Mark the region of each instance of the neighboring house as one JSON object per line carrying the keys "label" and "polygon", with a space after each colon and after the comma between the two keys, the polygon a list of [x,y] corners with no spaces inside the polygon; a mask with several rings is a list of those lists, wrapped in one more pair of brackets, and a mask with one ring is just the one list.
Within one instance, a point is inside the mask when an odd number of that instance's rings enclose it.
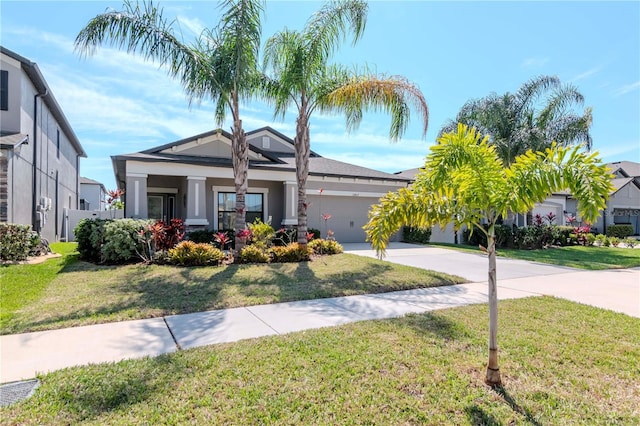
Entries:
{"label": "neighboring house", "polygon": [[[606,208],[596,223],[590,225],[597,233],[606,233],[607,226],[614,224],[632,224],[635,236],[640,234],[640,163],[628,161],[607,163],[614,177],[612,183],[614,188],[609,197]],[[551,213],[556,216],[555,223],[559,225],[569,225],[568,217],[575,217],[580,224],[580,218],[577,212],[577,201],[568,191],[560,191],[548,197],[544,202],[536,204],[529,215],[516,215],[506,218],[505,223],[520,226],[530,225],[532,218],[538,214],[543,217]],[[443,231],[436,227],[432,230],[432,242],[454,242],[453,228],[449,226]],[[411,169],[396,173],[396,175],[414,179],[419,169]]]}
{"label": "neighboring house", "polygon": [[0,47],[1,58],[0,67],[0,222],[29,224],[44,237],[52,241],[59,239],[62,231],[63,209],[77,209],[79,200],[79,162],[86,154],[36,64],[4,47]]}
{"label": "neighboring house", "polygon": [[97,181],[84,177],[80,177],[80,204],[79,209],[82,210],[101,211],[106,210],[106,190],[103,184]]}
{"label": "neighboring house", "polygon": [[[182,218],[190,229],[203,228],[218,230],[233,229],[235,213],[235,190],[231,159],[231,134],[221,130],[215,130],[137,153],[113,156],[112,160],[118,187],[125,190],[125,217],[163,219]],[[362,228],[367,221],[369,208],[388,192],[407,186],[409,179],[370,169],[329,159],[312,152],[310,158],[310,170],[307,184],[308,208],[308,227],[320,229],[323,238],[330,229],[339,242],[365,242],[365,234]],[[297,225],[297,189],[293,140],[268,126],[246,134],[249,147],[249,186],[246,198],[246,220],[251,223],[257,218],[271,222],[273,228]],[[322,215],[332,215],[326,222]]]}

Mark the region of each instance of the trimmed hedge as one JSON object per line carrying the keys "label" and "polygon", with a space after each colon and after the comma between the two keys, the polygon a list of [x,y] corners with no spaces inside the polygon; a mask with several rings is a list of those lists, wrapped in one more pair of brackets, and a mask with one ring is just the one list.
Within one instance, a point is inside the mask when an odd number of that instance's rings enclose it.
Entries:
{"label": "trimmed hedge", "polygon": [[84,219],[75,227],[74,232],[78,245],[78,251],[82,259],[95,263],[105,263],[110,264],[130,262],[139,258],[139,253],[145,253],[145,247],[140,237],[139,233],[147,228],[153,221],[130,219]]}
{"label": "trimmed hedge", "polygon": [[615,237],[623,239],[629,236],[633,235],[633,226],[630,224],[614,224],[612,225],[608,225],[606,231],[606,235],[609,237]]}
{"label": "trimmed hedge", "polygon": [[431,228],[425,228],[411,227],[405,226],[402,231],[402,235],[403,241],[408,243],[429,244],[431,235],[432,231]]}
{"label": "trimmed hedge", "polygon": [[19,261],[27,259],[32,248],[33,232],[30,225],[11,224],[5,223],[0,223],[0,259],[11,261]]}

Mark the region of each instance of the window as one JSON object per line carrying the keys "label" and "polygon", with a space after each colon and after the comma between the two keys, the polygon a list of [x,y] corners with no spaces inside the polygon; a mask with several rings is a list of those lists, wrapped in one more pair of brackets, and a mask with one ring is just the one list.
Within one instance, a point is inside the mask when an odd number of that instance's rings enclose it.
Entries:
{"label": "window", "polygon": [[[218,192],[218,229],[223,230],[234,229],[235,225],[235,214],[236,216],[235,206],[236,194],[228,192]],[[247,193],[245,197],[246,215],[245,219],[247,223],[253,223],[257,219],[264,220],[264,194],[260,193]]]}
{"label": "window", "polygon": [[0,110],[4,110],[4,111],[8,110],[8,71],[2,70],[0,73]]}
{"label": "window", "polygon": [[56,146],[57,150],[56,152],[56,156],[59,160],[60,156],[60,131],[61,130],[57,129],[56,138]]}

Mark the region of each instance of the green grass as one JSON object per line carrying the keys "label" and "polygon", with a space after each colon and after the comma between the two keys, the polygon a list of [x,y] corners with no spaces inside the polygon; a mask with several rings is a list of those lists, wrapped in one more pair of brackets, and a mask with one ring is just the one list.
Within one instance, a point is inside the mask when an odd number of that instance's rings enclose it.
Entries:
{"label": "green grass", "polygon": [[592,424],[623,425],[640,424],[640,319],[549,297],[500,301],[499,334],[504,387],[494,390],[483,384],[487,353],[487,305],[475,305],[389,320],[367,321],[342,326],[200,348],[159,357],[67,369],[40,377],[42,384],[32,398],[0,411],[2,424],[119,424],[360,424],[393,425],[405,424],[542,425]]}
{"label": "green grass", "polygon": [[12,265],[8,264],[0,265],[0,308],[0,328],[11,321],[18,310],[38,300],[51,282],[55,279],[58,273],[67,265],[74,262],[77,257],[76,244],[72,243],[51,243],[51,249],[56,253],[61,253],[63,257],[51,259],[43,263],[31,265],[26,264]]}
{"label": "green grass", "polygon": [[[640,249],[601,247],[569,246],[535,250],[497,249],[497,256],[551,264],[590,270],[597,270],[627,268],[640,267]],[[461,251],[478,253],[479,249],[473,246],[438,243],[433,243],[429,245],[445,247]]]}
{"label": "green grass", "polygon": [[[100,266],[77,260],[76,255],[68,254],[63,259],[50,260],[41,265],[16,265],[3,268],[10,277],[3,286],[3,316],[0,328],[1,334],[7,334],[161,316],[243,306],[410,289],[415,288],[448,285],[463,282],[462,278],[347,254],[319,258],[312,262],[191,268],[151,265]],[[39,284],[34,287],[32,276],[36,270]],[[25,300],[22,295],[25,290],[31,295]],[[7,296],[5,305],[5,286]]]}

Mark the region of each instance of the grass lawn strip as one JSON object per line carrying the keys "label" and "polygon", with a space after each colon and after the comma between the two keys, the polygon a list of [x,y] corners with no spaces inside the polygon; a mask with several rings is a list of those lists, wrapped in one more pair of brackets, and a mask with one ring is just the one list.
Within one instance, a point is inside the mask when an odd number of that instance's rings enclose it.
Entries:
{"label": "grass lawn strip", "polygon": [[19,309],[37,301],[45,291],[48,285],[66,265],[75,261],[75,244],[53,243],[52,248],[57,253],[63,254],[63,257],[53,258],[35,265],[25,264],[9,265],[11,264],[0,265],[0,324],[9,323]]}
{"label": "grass lawn strip", "polygon": [[487,305],[475,305],[394,319],[360,322],[342,326],[200,348],[158,357],[63,370],[40,377],[43,383],[32,398],[0,411],[2,424],[115,424],[369,424],[386,425],[409,424],[638,424],[640,420],[640,319],[550,297],[500,301],[499,337],[504,388],[494,391],[482,384],[486,359]]}
{"label": "grass lawn strip", "polygon": [[[564,266],[588,270],[601,270],[640,267],[640,249],[605,247],[568,246],[555,248],[532,250],[504,249],[497,249],[497,256]],[[465,245],[459,245],[440,243],[434,243],[429,245],[444,247],[460,251],[478,253],[481,251],[476,247]]]}
{"label": "grass lawn strip", "polygon": [[[347,254],[319,258],[313,262],[188,268],[171,266],[145,265],[100,266],[80,261],[67,261],[63,268],[57,267],[48,270],[50,279],[29,302],[7,310],[8,314],[1,324],[1,334],[8,334],[118,321],[156,317],[234,307],[383,292],[447,285],[465,282],[463,278]],[[16,273],[6,286],[14,289],[14,299],[19,298],[21,289],[30,287],[29,278]],[[64,259],[76,259],[71,254]],[[35,267],[41,265],[18,265]],[[48,265],[56,259],[42,265]]]}

